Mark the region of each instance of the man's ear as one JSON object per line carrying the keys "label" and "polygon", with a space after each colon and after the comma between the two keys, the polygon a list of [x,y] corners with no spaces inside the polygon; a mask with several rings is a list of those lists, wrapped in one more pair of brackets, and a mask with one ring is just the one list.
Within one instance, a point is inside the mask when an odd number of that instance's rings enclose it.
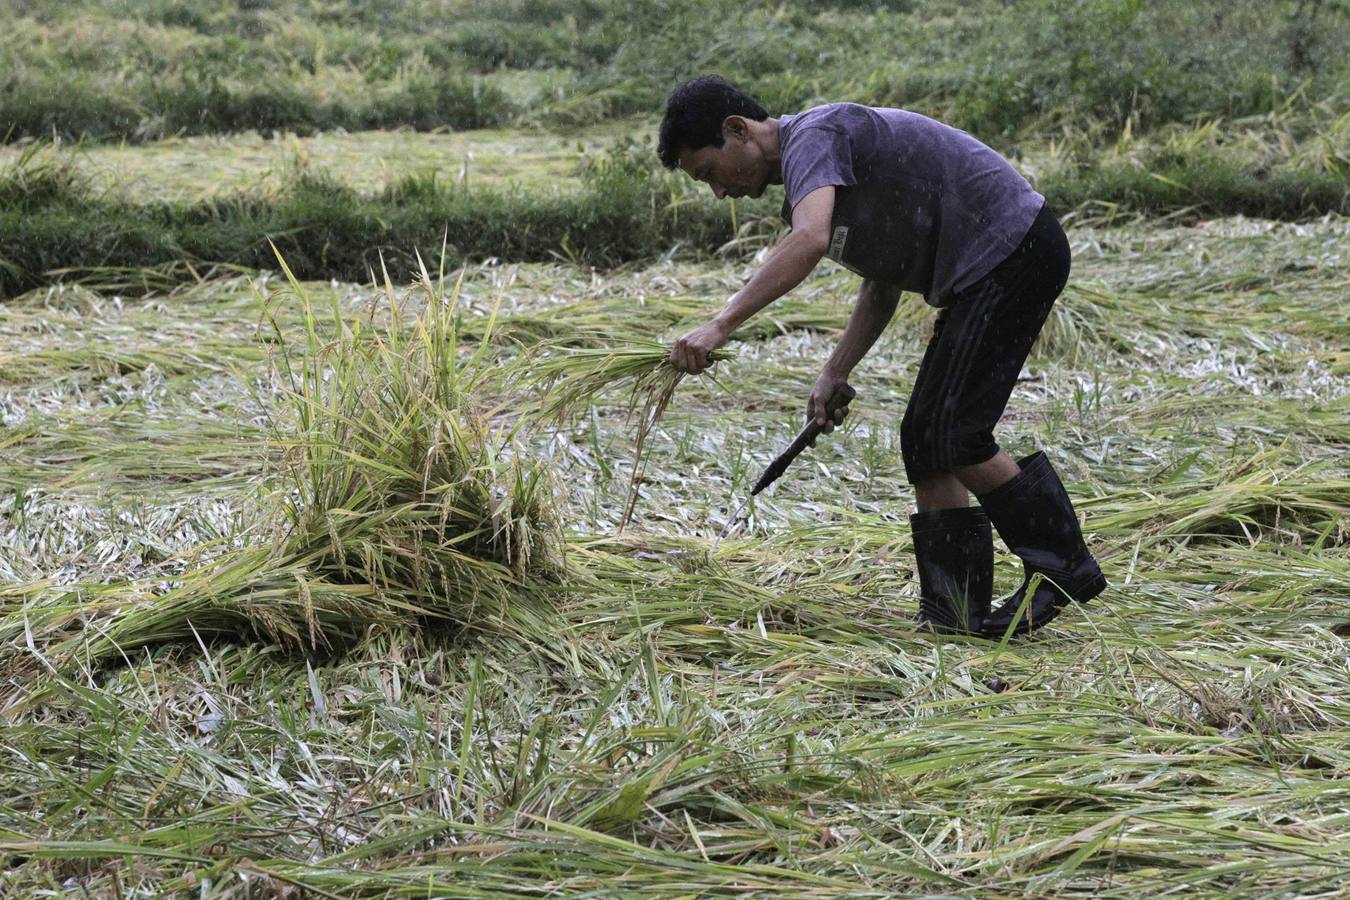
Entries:
{"label": "man's ear", "polygon": [[750,131],[748,122],[743,116],[737,115],[726,116],[722,124],[723,138],[735,138],[743,142],[749,139]]}

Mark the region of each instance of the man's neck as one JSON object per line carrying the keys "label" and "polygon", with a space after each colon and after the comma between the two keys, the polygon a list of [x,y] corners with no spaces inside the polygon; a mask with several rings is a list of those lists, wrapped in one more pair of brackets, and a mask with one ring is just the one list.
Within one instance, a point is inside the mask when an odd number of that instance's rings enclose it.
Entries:
{"label": "man's neck", "polygon": [[770,183],[782,184],[781,161],[780,126],[779,118],[769,118],[761,122],[752,122],[752,133],[757,144],[770,168]]}

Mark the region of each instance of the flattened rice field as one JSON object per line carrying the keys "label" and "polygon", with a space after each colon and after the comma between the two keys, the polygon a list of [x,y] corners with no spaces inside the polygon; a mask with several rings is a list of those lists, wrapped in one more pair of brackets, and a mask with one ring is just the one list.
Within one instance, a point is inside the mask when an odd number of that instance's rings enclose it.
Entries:
{"label": "flattened rice field", "polygon": [[[1031,639],[1002,642],[934,637],[912,629],[917,597],[897,428],[932,317],[912,296],[852,380],[860,393],[847,426],[808,452],[715,549],[712,541],[764,466],[794,435],[809,388],[848,314],[856,279],[824,269],[763,314],[708,377],[685,380],[648,440],[633,522],[619,531],[634,459],[628,396],[620,389],[554,426],[521,425],[536,397],[526,376],[534,353],[675,337],[744,283],[751,262],[671,262],[601,273],[563,264],[479,265],[420,286],[289,283],[282,273],[232,278],[135,299],[69,285],[39,289],[0,306],[0,820],[0,892],[289,896],[547,894],[800,896],[993,893],[1130,897],[1181,890],[1335,895],[1350,875],[1350,310],[1350,226],[1336,216],[1298,225],[1226,218],[1194,225],[1069,223],[1075,273],[1026,369],[999,437],[1016,454],[1045,448],[1064,475],[1112,587]],[[286,359],[326,369],[322,348],[414,322],[431,297],[456,324],[458,365],[476,380],[451,398],[478,404],[496,447],[535,465],[559,540],[549,586],[475,606],[465,625],[403,614],[319,632],[269,632],[265,597],[199,580],[214,560],[257,551],[260,561],[288,538],[265,512],[296,485],[278,477],[306,426],[287,397]],[[304,577],[271,580],[276,599],[320,617]],[[206,583],[192,616],[156,618],[165,595]],[[1001,554],[1001,587],[1016,585],[1016,560]],[[344,330],[304,307],[339,310]]]}

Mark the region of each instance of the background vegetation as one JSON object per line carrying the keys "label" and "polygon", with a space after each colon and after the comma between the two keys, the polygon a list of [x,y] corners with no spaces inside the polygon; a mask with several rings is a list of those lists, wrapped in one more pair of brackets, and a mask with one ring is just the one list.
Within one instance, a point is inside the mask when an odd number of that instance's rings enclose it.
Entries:
{"label": "background vegetation", "polygon": [[742,203],[733,213],[694,194],[688,181],[656,171],[649,137],[668,88],[689,75],[720,70],[758,95],[773,112],[838,99],[911,107],[970,130],[1016,159],[1062,213],[1079,208],[1094,215],[1253,216],[1298,220],[1350,209],[1349,11],[1344,0],[1151,4],[1134,0],[774,3],[519,0],[502,3],[183,2],[3,3],[0,12],[12,36],[0,49],[0,118],[7,141],[58,140],[151,142],[169,136],[255,131],[282,134],[377,128],[464,129],[506,125],[535,131],[610,123],[631,138],[615,150],[575,157],[568,190],[467,189],[435,162],[395,174],[378,190],[354,187],[359,174],[298,165],[268,191],[249,186],[202,201],[155,197],[82,177],[69,166],[70,152],[45,157],[31,147],[10,153],[0,175],[0,297],[61,277],[143,267],[269,266],[268,238],[280,245],[301,277],[363,278],[383,253],[393,275],[404,278],[416,251],[437,254],[445,237],[453,259],[541,260],[560,257],[601,266],[657,258],[675,246],[695,254],[755,249],[776,229],[774,202]]}
{"label": "background vegetation", "polygon": [[1231,118],[1271,113],[1300,91],[1315,100],[1343,91],[1350,73],[1344,48],[1350,36],[1345,0],[1144,3],[1139,0],[942,0],[928,3],[839,0],[824,3],[734,2],[727,0],[536,0],[358,3],[178,0],[100,0],[79,4],[6,0],[0,7],[10,35],[0,53],[0,118],[12,138],[51,136],[147,140],[172,134],[254,129],[469,128],[492,124],[554,122],[587,123],[622,114],[653,115],[675,81],[709,71],[727,72],[777,112],[835,99],[918,108],[992,139],[1089,120],[1117,131],[1131,121],[1145,129],[1202,116]]}

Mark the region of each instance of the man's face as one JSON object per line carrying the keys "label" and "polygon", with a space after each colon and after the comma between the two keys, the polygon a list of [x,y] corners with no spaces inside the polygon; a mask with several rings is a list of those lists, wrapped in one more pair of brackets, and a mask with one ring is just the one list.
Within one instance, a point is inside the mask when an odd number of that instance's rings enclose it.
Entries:
{"label": "man's face", "polygon": [[679,167],[694,179],[709,184],[717,198],[732,197],[761,197],[769,181],[770,168],[760,149],[739,117],[730,117],[723,127],[724,144],[720,147],[707,146],[696,150],[682,149],[679,156]]}

